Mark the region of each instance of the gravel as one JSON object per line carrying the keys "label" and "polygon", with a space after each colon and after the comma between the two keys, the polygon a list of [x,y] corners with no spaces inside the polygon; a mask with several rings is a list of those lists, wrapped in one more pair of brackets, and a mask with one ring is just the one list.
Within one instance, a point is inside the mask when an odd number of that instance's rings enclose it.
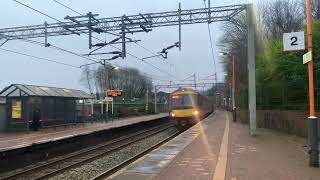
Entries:
{"label": "gravel", "polygon": [[79,180],[84,179],[90,179],[110,169],[114,166],[136,155],[157,144],[161,141],[171,136],[178,131],[174,128],[169,128],[169,129],[156,135],[140,141],[120,150],[116,152],[111,153],[101,158],[84,165],[78,167],[50,179],[53,180],[66,180],[75,179]]}

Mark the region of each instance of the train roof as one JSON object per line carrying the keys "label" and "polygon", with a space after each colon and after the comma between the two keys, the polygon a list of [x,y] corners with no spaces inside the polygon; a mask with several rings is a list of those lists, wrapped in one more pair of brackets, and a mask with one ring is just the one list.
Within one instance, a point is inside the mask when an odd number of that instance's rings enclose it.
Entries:
{"label": "train roof", "polygon": [[197,91],[191,88],[180,88],[176,90],[171,93],[172,95],[185,94],[199,94]]}

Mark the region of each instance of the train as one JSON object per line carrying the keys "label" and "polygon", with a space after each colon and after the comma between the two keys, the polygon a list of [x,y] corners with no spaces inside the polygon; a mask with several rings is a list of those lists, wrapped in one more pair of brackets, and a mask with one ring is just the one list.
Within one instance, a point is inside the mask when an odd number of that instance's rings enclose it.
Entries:
{"label": "train", "polygon": [[205,117],[210,114],[214,111],[213,104],[209,99],[205,97],[195,90],[191,88],[179,88],[171,93],[170,95],[169,112],[170,119],[177,127],[191,126],[197,123],[203,119]]}

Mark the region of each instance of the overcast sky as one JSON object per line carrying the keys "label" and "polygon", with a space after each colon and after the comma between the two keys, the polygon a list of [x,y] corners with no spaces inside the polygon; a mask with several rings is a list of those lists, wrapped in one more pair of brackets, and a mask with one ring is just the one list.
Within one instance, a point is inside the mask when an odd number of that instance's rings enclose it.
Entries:
{"label": "overcast sky", "polygon": [[[79,89],[86,89],[79,81],[82,70],[43,61],[36,60],[32,58],[14,54],[0,50],[0,90],[12,83],[17,83],[52,86]],[[178,79],[184,79],[194,73],[195,73],[198,79],[214,74],[214,65],[211,53],[207,24],[198,24],[196,25],[187,25],[182,27],[182,52],[177,49],[170,50],[169,54],[168,63],[156,58],[147,60],[148,62],[175,76]],[[82,13],[86,13],[90,11],[99,14],[100,18],[113,16],[132,15],[140,13],[158,12],[174,10],[178,9],[178,2],[182,2],[182,9],[204,8],[203,0],[111,0],[92,0],[88,1],[80,0],[57,0]],[[1,5],[0,18],[0,28],[14,27],[19,26],[42,24],[46,21],[50,23],[54,21],[27,8],[22,6],[11,0],[2,0]],[[89,62],[81,58],[48,48],[42,47],[21,41],[17,40],[7,42],[2,48],[13,50],[70,64],[77,66]],[[154,52],[159,52],[161,49],[178,41],[178,27],[163,27],[154,29],[149,33],[134,34],[133,38],[143,40],[139,43]],[[89,52],[88,45],[88,36],[84,34],[80,36],[75,35],[54,37],[49,37],[49,43],[81,54]],[[52,0],[20,0],[20,1],[46,13],[55,18],[62,20],[67,15],[73,16],[77,14],[59,5]],[[134,67],[145,73],[151,74],[155,79],[170,80],[175,81],[175,79],[129,56],[125,60],[119,59],[113,63],[122,67]],[[217,64],[219,81],[223,81],[224,74],[218,54],[219,50],[216,46],[221,34],[221,23],[211,23],[211,28],[214,46],[215,57]],[[127,51],[141,58],[152,55],[140,47],[131,43],[127,48]],[[212,0],[212,6],[218,6],[236,4],[247,2],[247,0]],[[94,35],[102,39],[111,40],[115,37],[103,35]],[[159,80],[154,80],[156,84],[167,84],[167,82]],[[116,49],[108,47],[103,51],[112,51]],[[41,38],[33,40],[41,41],[45,40]]]}

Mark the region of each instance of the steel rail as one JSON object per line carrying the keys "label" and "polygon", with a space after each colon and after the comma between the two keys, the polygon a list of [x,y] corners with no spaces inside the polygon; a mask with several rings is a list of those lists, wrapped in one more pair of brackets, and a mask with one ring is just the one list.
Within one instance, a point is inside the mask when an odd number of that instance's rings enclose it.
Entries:
{"label": "steel rail", "polygon": [[177,132],[175,133],[163,140],[147,149],[128,159],[123,161],[117,165],[114,166],[108,170],[98,175],[93,178],[90,179],[93,180],[101,180],[106,178],[113,174],[119,170],[127,166],[131,163],[137,160],[150,152],[155,149],[159,147],[163,144],[167,142],[177,136],[177,135],[182,132]]}
{"label": "steel rail", "polygon": [[[66,171],[73,168],[92,161],[108,154],[121,149],[144,139],[148,137],[163,131],[174,126],[169,123],[165,123],[167,124],[157,126],[149,129],[133,133],[129,135],[126,135],[115,140],[110,141],[106,143],[98,145],[94,147],[84,149],[76,152],[48,162],[28,169],[25,169],[16,173],[9,175],[5,177],[0,177],[1,180],[6,180],[24,178],[27,176],[34,175],[32,179],[36,180],[45,179],[49,178]],[[54,166],[58,166],[61,165],[62,163],[62,167],[55,169],[50,169]],[[44,171],[44,173],[39,175],[36,178],[36,174],[40,171]],[[117,144],[125,142],[123,141],[130,141],[123,144],[117,146]],[[136,140],[131,141],[133,137]],[[115,145],[116,147],[111,148]]]}

